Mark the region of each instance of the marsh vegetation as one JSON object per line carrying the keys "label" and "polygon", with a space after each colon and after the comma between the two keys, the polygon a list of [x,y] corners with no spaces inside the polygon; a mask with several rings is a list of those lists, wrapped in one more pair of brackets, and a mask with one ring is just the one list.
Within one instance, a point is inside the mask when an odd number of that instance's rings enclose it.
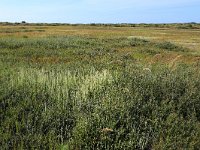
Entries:
{"label": "marsh vegetation", "polygon": [[[190,29],[182,30],[171,28],[163,30],[148,29],[147,33],[142,31],[147,30],[143,26],[136,29],[117,27],[81,26],[41,26],[11,26],[7,25],[0,27],[0,143],[0,149],[81,149],[150,149],[199,149],[200,145],[200,63],[200,58],[198,49],[199,31]],[[190,42],[196,42],[197,46],[191,48]],[[177,39],[176,35],[187,36]],[[171,33],[176,29],[177,35]],[[6,32],[10,29],[17,32]],[[188,38],[193,33],[193,38]],[[166,33],[165,37],[160,33]]]}

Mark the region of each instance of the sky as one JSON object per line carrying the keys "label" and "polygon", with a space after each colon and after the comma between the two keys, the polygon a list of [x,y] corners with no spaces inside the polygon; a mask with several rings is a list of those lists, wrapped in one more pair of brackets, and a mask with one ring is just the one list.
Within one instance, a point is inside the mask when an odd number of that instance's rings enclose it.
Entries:
{"label": "sky", "polygon": [[38,23],[102,23],[172,23],[195,22],[200,22],[200,0],[0,0],[0,22],[20,22],[22,21]]}

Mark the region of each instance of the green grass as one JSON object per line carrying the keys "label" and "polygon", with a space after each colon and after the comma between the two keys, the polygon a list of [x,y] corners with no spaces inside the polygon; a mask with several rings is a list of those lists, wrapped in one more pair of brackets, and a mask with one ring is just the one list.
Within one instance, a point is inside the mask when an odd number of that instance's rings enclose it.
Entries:
{"label": "green grass", "polygon": [[156,54],[169,55],[179,54],[183,55],[189,50],[168,42],[163,43],[137,38],[127,38],[123,37],[103,38],[99,37],[95,38],[79,36],[49,36],[40,38],[0,38],[0,45],[0,141],[0,149],[102,149],[198,149],[200,146],[200,95],[199,91],[200,85],[200,70],[198,64],[177,63],[175,67],[169,67],[167,63],[160,62],[156,63],[146,63],[145,59],[154,57]]}

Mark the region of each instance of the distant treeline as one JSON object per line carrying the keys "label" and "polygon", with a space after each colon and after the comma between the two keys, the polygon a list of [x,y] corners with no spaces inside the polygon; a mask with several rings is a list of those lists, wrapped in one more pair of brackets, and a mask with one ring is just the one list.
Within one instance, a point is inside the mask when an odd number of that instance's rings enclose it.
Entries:
{"label": "distant treeline", "polygon": [[186,29],[200,29],[200,23],[193,22],[187,23],[168,23],[156,24],[150,23],[152,24],[142,23],[137,23],[139,24],[133,23],[97,23],[83,24],[79,23],[75,24],[65,23],[28,23],[24,21],[20,22],[16,22],[14,23],[8,22],[0,22],[0,25],[18,25],[35,26],[89,26],[106,27],[148,27],[165,28],[169,28]]}

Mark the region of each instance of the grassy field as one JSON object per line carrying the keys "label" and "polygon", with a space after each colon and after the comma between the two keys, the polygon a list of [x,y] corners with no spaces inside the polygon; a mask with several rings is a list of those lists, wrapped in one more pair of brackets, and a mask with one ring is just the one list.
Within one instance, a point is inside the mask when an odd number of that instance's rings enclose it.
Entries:
{"label": "grassy field", "polygon": [[194,149],[198,150],[200,146],[200,51],[200,24],[148,25],[57,25],[42,24],[44,25],[0,24],[0,149],[57,149],[70,150],[123,149],[127,150],[138,149]]}

